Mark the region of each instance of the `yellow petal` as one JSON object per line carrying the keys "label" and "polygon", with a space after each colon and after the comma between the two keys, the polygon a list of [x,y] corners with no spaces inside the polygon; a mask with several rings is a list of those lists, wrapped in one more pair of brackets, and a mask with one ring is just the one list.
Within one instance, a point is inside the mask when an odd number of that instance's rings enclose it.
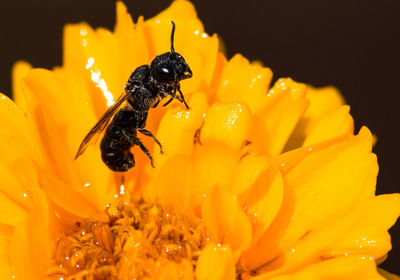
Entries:
{"label": "yellow petal", "polygon": [[[376,156],[370,153],[371,149],[372,136],[367,129],[363,127],[358,136],[312,153],[306,157],[289,172],[285,177],[287,184],[281,209],[271,226],[263,235],[257,245],[260,250],[251,250],[245,253],[243,258],[243,265],[252,269],[274,259],[274,263],[284,271],[317,257],[320,252],[321,248],[325,247],[346,231],[351,226],[354,219],[343,224],[339,227],[327,229],[323,226],[329,225],[329,221],[334,221],[345,215],[359,203],[373,196],[375,189],[377,170]],[[319,157],[330,158],[330,161],[321,161]]]}
{"label": "yellow petal", "polygon": [[239,152],[234,150],[230,147],[223,143],[212,141],[195,146],[195,151],[193,155],[193,174],[191,190],[192,194],[191,201],[192,205],[198,205],[202,200],[205,194],[215,185],[220,185],[225,188],[229,188],[238,165],[240,157]]}
{"label": "yellow petal", "polygon": [[[93,29],[85,23],[80,24],[69,24],[64,27],[63,38],[64,43],[63,52],[63,68],[57,71],[64,73],[64,83],[63,91],[68,91],[68,94],[61,94],[55,98],[69,98],[71,102],[65,104],[66,106],[73,105],[80,113],[80,107],[86,105],[86,111],[91,113],[95,112],[96,116],[100,117],[105,108],[107,101],[103,93],[107,93],[108,90],[103,91],[99,86],[101,80],[103,83],[102,89],[108,88],[107,81],[103,79],[101,69],[99,71],[97,58],[86,52],[88,44],[88,37],[92,38],[89,42],[91,48],[95,36]],[[116,96],[120,92],[118,89]]]}
{"label": "yellow petal", "polygon": [[344,280],[360,279],[371,280],[384,280],[384,278],[379,275],[377,271],[375,262],[373,258],[366,256],[359,255],[357,256],[352,256],[336,258],[320,261],[293,272],[286,275],[271,277],[269,274],[263,275],[253,278],[255,280],[290,280],[294,279],[298,280],[302,279],[307,280],[333,280],[337,279]]}
{"label": "yellow petal", "polygon": [[116,40],[118,52],[117,53],[118,57],[117,61],[118,65],[117,69],[120,71],[120,76],[125,78],[127,80],[129,76],[137,67],[145,64],[149,64],[152,58],[149,54],[149,43],[146,37],[143,17],[139,17],[137,24],[135,25],[132,20],[131,16],[127,11],[125,4],[121,1],[117,1],[116,6],[116,23],[114,31],[114,36]]}
{"label": "yellow petal", "polygon": [[197,263],[196,270],[196,280],[235,280],[235,262],[233,253],[229,246],[212,243],[209,243],[201,252]]}
{"label": "yellow petal", "polygon": [[194,279],[193,274],[193,269],[191,264],[186,260],[184,260],[179,263],[171,262],[166,263],[165,265],[161,265],[160,270],[157,274],[157,276],[153,279],[162,280],[173,280],[177,279],[182,280],[192,280]]}
{"label": "yellow petal", "polygon": [[206,92],[208,96],[208,100],[212,103],[216,100],[216,96],[215,94],[221,84],[223,70],[225,67],[227,63],[227,59],[223,53],[220,52],[217,54],[217,58],[214,73],[211,78],[210,86],[208,90]]}
{"label": "yellow petal", "polygon": [[98,220],[105,220],[104,215],[99,209],[84,196],[78,192],[77,192],[66,183],[44,172],[41,172],[40,177],[40,182],[41,186],[53,203],[65,211],[66,211],[75,216],[75,219],[90,218]]}
{"label": "yellow petal", "polygon": [[159,200],[162,205],[166,207],[170,207],[176,209],[186,210],[189,201],[190,191],[191,177],[191,166],[190,157],[183,155],[176,155],[176,156],[168,158],[159,171],[155,183],[155,198]]}
{"label": "yellow petal", "polygon": [[392,274],[380,268],[378,268],[378,270],[379,274],[385,278],[385,279],[390,280],[400,280],[400,277],[394,274]]}
{"label": "yellow petal", "polygon": [[305,97],[306,86],[303,84],[297,83],[290,79],[279,79],[265,97],[265,101],[266,105],[255,113],[250,140],[262,151],[274,156],[279,154],[283,149],[294,128],[308,106],[308,102]]}
{"label": "yellow petal", "polygon": [[315,122],[305,140],[303,145],[306,146],[321,142],[338,137],[352,135],[354,130],[354,124],[353,119],[349,113],[351,107],[345,105],[325,115]]}
{"label": "yellow petal", "polygon": [[282,266],[283,260],[277,257],[284,253],[280,241],[284,233],[284,231],[290,223],[293,215],[294,200],[292,191],[285,183],[283,198],[281,206],[273,222],[260,238],[257,243],[252,245],[249,249],[241,255],[239,262],[241,267],[246,271],[252,271],[257,269],[263,265],[268,264],[266,267],[271,270],[276,269]]}
{"label": "yellow petal", "polygon": [[274,158],[281,171],[282,175],[284,175],[291,171],[295,166],[305,158],[314,153],[321,150],[347,139],[346,135],[322,142],[309,146],[301,147],[294,150],[288,151],[281,154]]}
{"label": "yellow petal", "polygon": [[337,109],[345,103],[344,99],[338,90],[334,87],[313,88],[312,86],[309,86],[307,90],[306,97],[310,102],[310,105],[305,113],[304,117],[310,120],[314,121],[318,120],[320,116],[333,111]]}
{"label": "yellow petal", "polygon": [[251,188],[260,176],[269,165],[269,159],[264,156],[258,156],[254,154],[250,154],[243,157],[240,161],[233,178],[232,183],[230,186],[230,190],[233,194],[237,195],[241,204],[243,205],[244,201],[248,198]]}
{"label": "yellow petal", "polygon": [[0,118],[2,122],[2,129],[0,129],[0,148],[1,160],[4,165],[9,168],[13,166],[17,159],[26,158],[30,158],[32,159],[39,158],[35,145],[37,143],[32,143],[31,139],[30,128],[26,118],[20,109],[6,96],[0,93]]}
{"label": "yellow petal", "polygon": [[24,209],[13,200],[8,197],[4,194],[0,192],[0,223],[8,225],[16,226],[17,225],[26,218],[27,213],[28,212]]}
{"label": "yellow petal", "polygon": [[1,234],[0,237],[0,278],[3,279],[12,279],[12,275],[13,276],[11,267],[12,265],[10,261],[10,237],[6,235]]}
{"label": "yellow petal", "polygon": [[63,132],[67,135],[65,142],[72,146],[68,148],[75,150],[78,143],[77,142],[82,139],[82,134],[88,130],[86,126],[88,121],[90,126],[96,120],[93,112],[85,102],[84,98],[71,90],[69,90],[69,84],[66,80],[62,72],[58,71],[50,71],[43,69],[33,69],[28,75],[25,80],[28,88],[34,95],[33,97],[37,102],[46,112],[47,117],[46,121],[55,123],[60,126],[74,123],[74,126],[69,126],[67,131]]}
{"label": "yellow petal", "polygon": [[218,50],[218,38],[215,36],[210,37],[204,32],[204,28],[201,22],[198,18],[193,4],[188,1],[181,0],[172,2],[171,6],[159,14],[145,22],[147,33],[147,37],[151,38],[150,49],[150,56],[154,57],[163,53],[170,51],[170,37],[172,26],[170,21],[175,21],[176,27],[174,46],[175,50],[183,56],[193,72],[192,78],[182,82],[182,86],[183,92],[193,92],[199,89],[202,81],[209,85],[216,65]]}
{"label": "yellow petal", "polygon": [[247,104],[236,103],[226,104],[215,103],[209,110],[206,116],[204,125],[201,131],[201,142],[205,142],[209,140],[215,140],[223,142],[235,149],[239,149],[247,138],[248,137],[251,125],[251,113]]}
{"label": "yellow petal", "polygon": [[21,61],[14,64],[12,71],[12,82],[13,100],[14,98],[16,104],[24,111],[25,111],[28,105],[29,99],[27,99],[27,96],[23,93],[22,86],[23,80],[27,75],[32,68],[32,66],[28,63],[24,61]]}
{"label": "yellow petal", "polygon": [[[16,204],[21,208],[28,211],[32,208],[32,202],[30,197],[31,189],[36,186],[35,182],[30,182],[28,187],[21,182],[21,178],[17,178],[18,174],[14,174],[11,170],[7,168],[0,162],[0,191],[1,195],[3,195],[8,198],[7,200],[13,201]],[[32,166],[27,167],[32,169]],[[19,167],[23,167],[20,164]]]}
{"label": "yellow petal", "polygon": [[201,209],[201,213],[207,229],[210,233],[211,240],[217,243],[224,244],[228,244],[232,249],[232,250],[240,252],[245,250],[250,246],[252,233],[250,221],[239,204],[236,197],[220,187],[216,186],[207,194],[205,199],[202,204]]}
{"label": "yellow petal", "polygon": [[309,133],[311,129],[320,118],[329,113],[338,109],[342,105],[344,104],[344,100],[339,91],[335,87],[314,88],[311,86],[307,86],[306,97],[309,101],[309,106],[304,114],[295,128],[286,145],[284,150],[288,151],[299,147],[303,144],[305,139]]}
{"label": "yellow petal", "polygon": [[112,102],[124,91],[124,85],[130,74],[138,65],[134,68],[124,73],[121,73],[119,66],[120,62],[120,55],[116,38],[110,31],[103,28],[94,30],[85,23],[66,25],[64,29],[64,66],[62,71],[65,72],[64,77],[70,76],[72,81],[78,84],[80,89],[78,93],[71,91],[68,95],[64,94],[65,97],[70,96],[73,102],[85,100],[86,103],[89,103],[96,113],[98,118],[105,110],[106,106],[110,106]]}
{"label": "yellow petal", "polygon": [[1,185],[0,190],[3,196],[4,203],[10,202],[17,205],[16,213],[19,213],[18,208],[26,212],[32,207],[30,195],[33,187],[36,186],[37,179],[36,170],[37,166],[41,164],[41,155],[38,148],[38,144],[32,138],[30,125],[24,115],[16,105],[6,96],[0,94],[0,117],[2,121],[2,128],[0,131],[0,150],[1,156],[0,165]]}
{"label": "yellow petal", "polygon": [[[348,141],[334,145],[324,150],[318,151],[307,157],[289,172],[285,177],[289,185],[293,188],[296,203],[295,206],[295,215],[290,225],[285,234],[284,238],[286,242],[291,242],[300,238],[317,225],[322,225],[337,215],[342,214],[351,209],[353,203],[362,197],[372,196],[374,192],[378,167],[375,154],[370,153],[372,145],[371,138],[360,135]],[[327,157],[330,161],[326,161]]]}
{"label": "yellow petal", "polygon": [[356,215],[357,217],[356,222],[347,230],[345,234],[338,236],[337,240],[334,242],[325,250],[327,255],[356,254],[367,254],[377,259],[387,254],[391,248],[390,237],[387,231],[396,221],[400,214],[400,194],[388,194],[376,196],[369,200],[364,205],[357,209],[352,213],[343,218],[346,219],[350,219],[349,215]]}
{"label": "yellow petal", "polygon": [[[377,171],[376,156],[370,153],[372,137],[363,130],[357,137],[310,155],[288,173],[286,177],[288,185],[292,187],[295,203],[292,218],[282,238],[278,241],[284,252],[277,250],[282,261],[280,268],[273,273],[283,273],[315,260],[322,254],[322,248],[326,247],[341,235],[346,233],[358,218],[349,214],[365,200],[372,197],[375,189]],[[329,163],[322,164],[317,158],[324,154],[330,159]],[[306,172],[301,173],[299,168],[305,163],[310,164]],[[312,189],[302,189],[304,182],[314,182],[309,185]],[[330,221],[339,221],[334,227]],[[349,217],[349,219],[342,218]]]}
{"label": "yellow petal", "polygon": [[262,67],[255,63],[250,64],[248,60],[241,55],[237,54],[228,62],[223,71],[221,79],[221,84],[217,92],[217,97],[219,101],[227,103],[238,102],[247,104],[253,113],[259,110],[265,104],[265,96],[272,78],[272,71],[268,68]]}
{"label": "yellow petal", "polygon": [[55,244],[55,236],[51,234],[59,234],[55,229],[54,219],[53,221],[52,211],[49,207],[47,200],[43,191],[37,190],[34,195],[35,205],[34,211],[22,222],[18,225],[14,233],[11,250],[11,259],[13,266],[13,275],[15,275],[17,279],[42,279],[44,276],[51,259],[52,250]]}
{"label": "yellow petal", "polygon": [[261,236],[271,224],[278,212],[282,204],[284,192],[283,187],[283,180],[278,168],[271,162],[268,167],[259,177],[255,183],[251,188],[249,195],[244,203],[247,212],[253,224],[253,244],[255,244]]}
{"label": "yellow petal", "polygon": [[157,150],[153,155],[157,166],[162,166],[167,158],[175,155],[182,154],[191,155],[193,148],[193,144],[196,131],[200,128],[203,122],[204,115],[208,107],[205,94],[201,92],[197,92],[191,96],[189,102],[190,110],[184,110],[177,108],[170,108],[165,114],[162,119],[157,132],[157,137],[163,146],[164,154],[160,154]]}
{"label": "yellow petal", "polygon": [[[282,174],[285,175],[304,158],[316,152],[326,148],[340,142],[352,138],[347,135],[342,135],[313,145],[304,147],[297,148],[294,150],[288,151],[276,157],[275,160],[280,168]],[[363,126],[360,130],[359,135],[368,139],[374,144],[376,140],[367,127]]]}
{"label": "yellow petal", "polygon": [[[58,94],[64,90],[61,75],[42,69],[33,69],[26,79],[27,86],[36,94],[36,98],[40,100],[40,104],[33,108],[30,115],[39,133],[40,141],[50,165],[57,177],[66,182],[68,182],[78,191],[82,193],[86,193],[101,210],[111,200],[116,190],[113,189],[108,183],[111,179],[111,173],[103,163],[99,154],[99,148],[89,147],[85,153],[76,161],[73,160],[76,151],[85,134],[89,131],[88,120],[94,120],[93,112],[87,109],[81,100],[75,108],[70,108],[71,104],[66,100],[67,96],[61,97],[64,94]],[[73,126],[67,125],[74,122]],[[55,108],[65,108],[62,110]]]}

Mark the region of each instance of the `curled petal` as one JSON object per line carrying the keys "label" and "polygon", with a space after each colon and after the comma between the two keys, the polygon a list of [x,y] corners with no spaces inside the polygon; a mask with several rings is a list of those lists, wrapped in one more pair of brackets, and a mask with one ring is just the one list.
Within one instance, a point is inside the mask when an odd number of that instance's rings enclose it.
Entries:
{"label": "curled petal", "polygon": [[282,259],[278,257],[284,253],[280,242],[285,230],[290,224],[294,211],[293,209],[294,203],[293,191],[285,185],[283,189],[283,197],[281,206],[273,221],[266,231],[262,235],[255,244],[254,244],[246,251],[242,254],[239,260],[240,267],[245,271],[253,271],[263,266],[271,270],[279,268],[282,264]]}
{"label": "curled petal", "polygon": [[203,218],[206,226],[210,233],[211,240],[218,243],[227,244],[232,248],[232,250],[240,252],[245,250],[250,246],[252,233],[250,221],[245,213],[238,203],[237,198],[222,188],[217,186],[208,193],[202,204],[201,209],[202,218]]}
{"label": "curled petal", "polygon": [[340,108],[340,106],[344,104],[344,100],[339,91],[335,87],[314,88],[308,85],[306,93],[306,98],[309,102],[309,106],[304,114],[301,118],[291,135],[285,147],[286,151],[292,150],[298,148],[303,144],[305,139],[309,133],[311,129],[319,119],[325,115],[330,113]]}
{"label": "curled petal", "polygon": [[251,188],[249,195],[244,203],[247,213],[253,224],[253,244],[255,244],[261,236],[267,229],[275,218],[282,205],[284,193],[284,189],[283,180],[278,168],[273,164],[271,163],[268,167],[259,177]]}
{"label": "curled petal", "polygon": [[248,198],[251,188],[258,179],[265,169],[269,166],[270,162],[268,158],[264,156],[259,156],[252,154],[250,154],[241,158],[241,159],[234,175],[230,189],[233,194],[237,195],[241,204],[243,205],[244,201]]}
{"label": "curled petal", "polygon": [[304,84],[297,83],[290,79],[279,79],[265,97],[265,104],[262,109],[258,110],[255,114],[250,139],[260,150],[274,156],[278,155],[283,149],[288,139],[297,123],[307,108],[308,102],[305,97],[306,87]]}

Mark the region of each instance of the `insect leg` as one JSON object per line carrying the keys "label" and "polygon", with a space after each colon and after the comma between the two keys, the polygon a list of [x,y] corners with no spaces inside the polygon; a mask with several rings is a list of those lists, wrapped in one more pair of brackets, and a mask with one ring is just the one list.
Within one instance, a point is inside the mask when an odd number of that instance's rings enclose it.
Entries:
{"label": "insect leg", "polygon": [[[156,102],[152,107],[152,108],[156,108],[157,107],[161,100],[161,98],[159,98]],[[165,106],[165,105],[164,104],[164,106]]]}
{"label": "insect leg", "polygon": [[185,105],[187,109],[190,109],[185,100],[183,94],[180,89],[179,86],[177,90],[179,91],[181,97],[179,97],[175,95],[168,100],[163,106],[167,106],[172,100],[173,102],[173,99],[177,99],[178,100]]}
{"label": "insect leg", "polygon": [[152,134],[152,132],[146,129],[139,128],[138,131],[143,134],[150,137],[158,144],[160,148],[161,154],[163,154],[163,151],[162,146],[158,139]]}
{"label": "insect leg", "polygon": [[181,102],[183,102],[188,110],[189,110],[189,107],[186,102],[183,95],[182,90],[181,92],[180,87],[178,87],[178,91],[180,94],[181,98]]}
{"label": "insect leg", "polygon": [[162,106],[167,106],[171,101],[172,103],[172,100],[176,98],[177,84],[178,83],[177,80],[177,75],[175,75],[173,90],[173,93],[168,95],[172,97]]}
{"label": "insect leg", "polygon": [[151,162],[152,167],[154,168],[153,159],[149,151],[144,145],[141,141],[140,139],[135,137],[135,144],[139,146],[144,153],[148,156]]}
{"label": "insect leg", "polygon": [[134,136],[129,135],[128,131],[122,130],[122,132],[124,136],[129,142],[132,145],[138,145],[141,149],[149,158],[151,162],[152,167],[154,168],[153,160],[151,155],[149,151],[144,145],[139,138],[138,138]]}
{"label": "insect leg", "polygon": [[164,105],[163,103],[164,108],[166,106],[173,101],[174,98],[172,96]]}

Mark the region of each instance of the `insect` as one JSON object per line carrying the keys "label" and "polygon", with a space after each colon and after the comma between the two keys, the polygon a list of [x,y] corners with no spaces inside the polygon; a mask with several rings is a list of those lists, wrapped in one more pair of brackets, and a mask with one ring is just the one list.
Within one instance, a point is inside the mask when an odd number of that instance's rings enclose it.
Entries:
{"label": "insect", "polygon": [[[106,129],[100,145],[102,159],[107,166],[112,170],[118,172],[124,172],[135,166],[134,156],[129,150],[135,145],[139,146],[144,153],[149,157],[152,166],[154,167],[152,156],[148,150],[137,136],[137,132],[150,137],[159,145],[161,153],[163,152],[161,143],[154,136],[149,130],[145,129],[148,112],[151,108],[155,108],[164,97],[171,97],[164,105],[168,105],[172,100],[177,99],[189,109],[182,92],[180,88],[180,81],[192,77],[192,71],[181,55],[174,50],[174,43],[175,23],[171,21],[172,25],[171,40],[171,50],[154,58],[150,65],[142,65],[134,70],[125,86],[125,91],[117,100],[103,115],[97,123],[89,132],[82,141],[75,157],[76,160],[86,150],[87,146],[93,142],[94,136]],[[128,105],[120,109],[119,108],[126,100]]]}

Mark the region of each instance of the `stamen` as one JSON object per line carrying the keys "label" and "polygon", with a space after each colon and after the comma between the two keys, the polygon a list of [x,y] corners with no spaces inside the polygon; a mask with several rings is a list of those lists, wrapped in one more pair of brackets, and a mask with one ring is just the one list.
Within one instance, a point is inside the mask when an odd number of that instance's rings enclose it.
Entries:
{"label": "stamen", "polygon": [[48,279],[105,280],[155,278],[162,273],[162,268],[175,264],[181,271],[177,273],[184,275],[189,268],[194,271],[200,250],[204,248],[206,240],[205,228],[202,223],[188,218],[174,210],[163,209],[159,204],[147,204],[142,202],[137,205],[125,202],[114,208],[110,206],[107,210],[110,223],[94,221],[77,222],[77,227],[73,234],[61,236],[54,252],[52,265],[48,273]]}

